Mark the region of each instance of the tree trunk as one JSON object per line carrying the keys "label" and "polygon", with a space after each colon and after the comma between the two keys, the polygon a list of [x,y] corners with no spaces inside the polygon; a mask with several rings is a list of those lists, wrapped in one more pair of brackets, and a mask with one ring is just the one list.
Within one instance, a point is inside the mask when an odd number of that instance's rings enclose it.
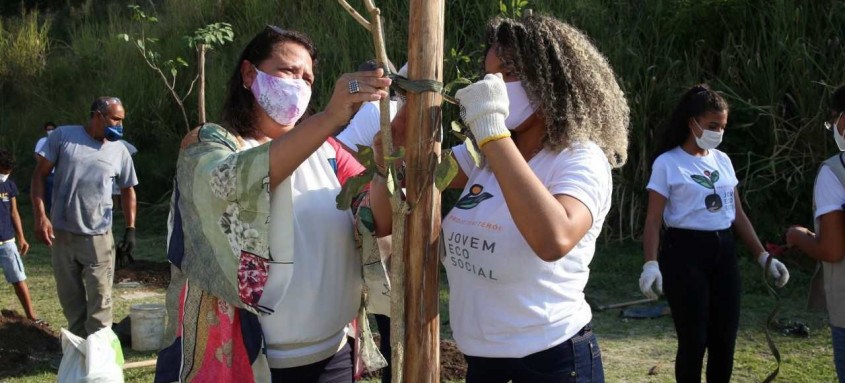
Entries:
{"label": "tree trunk", "polygon": [[[406,141],[406,176],[407,198],[411,211],[407,221],[405,241],[405,268],[406,272],[405,303],[405,334],[404,381],[416,383],[439,382],[440,373],[439,352],[439,245],[440,223],[440,194],[434,183],[435,168],[439,160],[442,134],[441,121],[441,94],[434,92],[409,93],[406,107],[409,108]],[[444,22],[444,0],[412,0],[410,8],[409,45],[409,79],[414,80],[424,79],[442,81]]]}
{"label": "tree trunk", "polygon": [[202,43],[197,43],[198,65],[198,80],[199,84],[198,95],[198,112],[199,124],[201,125],[206,122],[205,93],[205,87],[206,83],[205,76],[205,57],[207,49],[206,45]]}

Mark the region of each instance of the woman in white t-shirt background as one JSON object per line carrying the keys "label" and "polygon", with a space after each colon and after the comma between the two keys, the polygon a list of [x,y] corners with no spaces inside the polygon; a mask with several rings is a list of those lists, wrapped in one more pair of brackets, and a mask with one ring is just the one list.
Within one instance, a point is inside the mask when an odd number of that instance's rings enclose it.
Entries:
{"label": "woman in white t-shirt background", "polygon": [[[358,153],[358,146],[372,147],[376,136],[380,130],[380,105],[377,100],[363,103],[344,129],[335,137],[344,149],[351,153]],[[369,294],[369,300],[368,313],[373,314],[376,321],[379,335],[379,349],[387,364],[381,371],[381,383],[388,383],[392,381],[390,338],[389,297],[389,289],[386,283],[368,284]],[[387,270],[391,251],[391,236],[376,238],[383,264]],[[396,117],[403,104],[400,96],[391,91],[389,105],[391,122]],[[371,71],[379,68],[375,60],[368,60],[358,66],[357,71]],[[408,64],[407,63],[397,72],[400,76],[407,77]],[[399,115],[398,123],[403,123],[406,119],[404,113]],[[396,72],[393,64],[388,61],[389,72]]]}
{"label": "woman in white t-shirt background", "polygon": [[[730,382],[739,317],[741,284],[735,246],[734,233],[742,240],[758,262],[764,267],[768,256],[741,204],[737,178],[729,156],[715,148],[722,142],[728,119],[729,108],[725,100],[704,83],[691,88],[682,97],[671,117],[656,159],[647,188],[649,196],[644,232],[644,264],[639,283],[641,291],[647,296],[656,298],[657,294],[664,293],[671,309],[678,340],[675,368],[676,382],[700,382],[704,351],[708,350],[707,382]],[[784,286],[790,277],[786,267],[776,259],[772,259],[769,272],[778,287]]]}
{"label": "woman in white t-shirt background", "polygon": [[814,187],[814,216],[816,227],[815,233],[803,227],[793,226],[785,234],[787,244],[796,247],[810,257],[822,262],[826,302],[832,335],[834,362],[839,382],[845,382],[845,261],[845,200],[845,85],[836,88],[832,96],[830,120],[825,123],[825,127],[831,131],[839,153],[827,160],[820,169]]}
{"label": "woman in white t-shirt background", "polygon": [[[380,109],[379,102],[373,101],[363,103],[344,129],[336,136],[337,141],[350,153],[357,153],[359,145],[362,146],[372,147],[375,135],[379,133],[380,125]],[[391,91],[391,95],[389,105],[391,122],[394,118],[402,103],[400,96]],[[371,71],[377,69],[378,66],[375,60],[368,60],[358,66],[358,71]],[[396,73],[403,77],[407,77],[407,63]],[[388,67],[391,72],[396,72],[393,64],[388,61]]]}
{"label": "woman in white t-shirt background", "polygon": [[454,156],[461,168],[450,186],[463,189],[460,200],[443,221],[444,264],[448,275],[450,294],[450,323],[456,343],[468,361],[467,382],[559,382],[565,379],[580,382],[604,382],[601,354],[590,324],[593,315],[583,296],[595,245],[610,204],[612,188],[611,168],[625,164],[630,109],[608,63],[582,32],[556,19],[535,14],[516,19],[492,19],[488,27],[484,79],[456,92],[462,108],[462,115],[486,160],[483,166],[477,168],[465,146],[454,147]]}

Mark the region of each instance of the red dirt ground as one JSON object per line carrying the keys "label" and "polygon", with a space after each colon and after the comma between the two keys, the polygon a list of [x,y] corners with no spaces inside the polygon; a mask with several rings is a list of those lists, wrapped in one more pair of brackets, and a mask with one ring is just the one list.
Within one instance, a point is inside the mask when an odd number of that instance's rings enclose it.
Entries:
{"label": "red dirt ground", "polygon": [[114,283],[127,282],[138,282],[147,287],[152,287],[167,288],[170,280],[170,264],[167,262],[153,262],[141,260],[137,260],[133,263],[128,265],[124,268],[115,270],[114,275]]}
{"label": "red dirt ground", "polygon": [[[441,381],[456,381],[465,379],[466,375],[466,363],[463,355],[458,349],[454,341],[450,340],[441,340],[440,347],[440,357]],[[373,373],[365,375],[364,378],[372,379],[381,377],[381,371],[377,371]],[[379,345],[379,335],[374,335],[375,344]]]}
{"label": "red dirt ground", "polygon": [[49,361],[50,358],[60,354],[61,350],[61,342],[59,336],[48,326],[36,324],[16,312],[2,309],[0,317],[0,378],[16,376],[27,372],[36,369],[37,365]]}

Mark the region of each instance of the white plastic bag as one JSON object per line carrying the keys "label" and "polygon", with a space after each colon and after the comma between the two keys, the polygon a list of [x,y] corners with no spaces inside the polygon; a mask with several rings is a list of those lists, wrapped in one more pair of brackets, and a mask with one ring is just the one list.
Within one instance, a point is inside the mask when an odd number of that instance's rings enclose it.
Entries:
{"label": "white plastic bag", "polygon": [[58,374],[58,383],[123,383],[123,365],[124,361],[120,342],[111,329],[106,327],[90,335],[84,340],[63,328],[61,329],[62,337],[63,356]]}

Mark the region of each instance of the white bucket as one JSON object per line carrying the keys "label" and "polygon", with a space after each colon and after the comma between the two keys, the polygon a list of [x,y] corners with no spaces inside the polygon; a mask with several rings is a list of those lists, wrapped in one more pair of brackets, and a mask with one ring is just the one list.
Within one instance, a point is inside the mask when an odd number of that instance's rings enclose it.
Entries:
{"label": "white bucket", "polygon": [[132,349],[136,351],[158,351],[162,344],[166,312],[163,304],[138,304],[130,307]]}

